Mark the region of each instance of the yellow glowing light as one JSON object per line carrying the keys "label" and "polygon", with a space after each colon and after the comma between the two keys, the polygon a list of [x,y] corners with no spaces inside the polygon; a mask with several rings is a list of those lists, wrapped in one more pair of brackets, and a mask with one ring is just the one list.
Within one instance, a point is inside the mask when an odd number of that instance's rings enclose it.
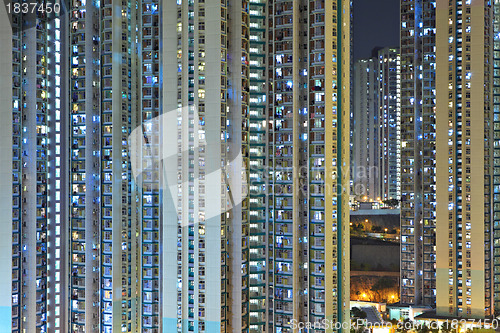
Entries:
{"label": "yellow glowing light", "polygon": [[362,296],[364,298],[368,297],[367,296],[366,293],[363,293]]}

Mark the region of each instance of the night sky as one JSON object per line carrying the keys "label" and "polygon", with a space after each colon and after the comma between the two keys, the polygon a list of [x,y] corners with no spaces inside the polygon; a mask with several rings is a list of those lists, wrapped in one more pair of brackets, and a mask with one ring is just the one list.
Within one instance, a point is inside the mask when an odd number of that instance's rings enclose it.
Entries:
{"label": "night sky", "polygon": [[371,52],[373,48],[378,46],[383,47],[399,47],[399,6],[400,0],[353,0],[353,26],[354,34],[353,38],[354,60],[361,58],[366,58],[371,56]]}

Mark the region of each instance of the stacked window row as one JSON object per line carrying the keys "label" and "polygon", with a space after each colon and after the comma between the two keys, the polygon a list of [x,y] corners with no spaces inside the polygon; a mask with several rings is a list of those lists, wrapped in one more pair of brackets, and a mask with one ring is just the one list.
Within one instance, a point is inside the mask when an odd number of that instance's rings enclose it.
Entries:
{"label": "stacked window row", "polygon": [[[160,245],[159,241],[160,229],[160,213],[159,172],[157,163],[151,163],[152,167],[144,175],[142,179],[142,248],[141,252],[142,256],[142,328],[145,333],[158,333],[160,325],[159,311],[160,305],[159,301],[160,285]],[[141,85],[142,122],[154,121],[159,115],[159,75],[159,12],[158,1],[154,0],[142,2],[142,10],[140,14],[142,29],[141,43],[142,61],[140,87]],[[158,136],[154,135],[148,145],[147,156],[142,157],[147,160],[154,159],[158,156],[160,145]]]}
{"label": "stacked window row", "polygon": [[258,0],[249,2],[249,31],[250,35],[249,54],[249,112],[248,116],[249,124],[249,205],[250,209],[249,218],[249,237],[250,241],[249,260],[250,271],[249,278],[249,332],[261,332],[267,329],[266,325],[267,319],[267,308],[269,300],[267,281],[267,234],[269,230],[267,223],[267,203],[266,198],[267,176],[267,141],[265,124],[267,123],[266,114],[266,73],[266,31],[266,2]]}

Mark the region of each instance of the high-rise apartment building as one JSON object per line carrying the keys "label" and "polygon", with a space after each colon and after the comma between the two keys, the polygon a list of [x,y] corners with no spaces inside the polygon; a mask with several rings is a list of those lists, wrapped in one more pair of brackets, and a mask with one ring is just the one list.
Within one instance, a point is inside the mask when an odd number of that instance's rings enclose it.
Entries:
{"label": "high-rise apartment building", "polygon": [[[2,99],[11,109],[4,109],[6,118],[12,118],[11,128],[3,132],[11,134],[1,143],[6,155],[12,157],[4,168],[10,173],[8,190],[2,191],[13,197],[5,202],[4,224],[12,227],[8,243],[12,253],[12,264],[2,266],[6,273],[11,270],[12,280],[9,290],[11,307],[3,312],[4,325],[14,332],[158,331],[158,312],[152,312],[150,302],[158,301],[158,289],[152,292],[147,281],[141,290],[142,279],[147,280],[151,262],[158,264],[158,259],[140,248],[141,244],[148,248],[150,222],[147,208],[142,212],[142,199],[151,198],[150,193],[139,192],[131,176],[128,137],[132,129],[151,117],[151,107],[159,114],[159,67],[158,40],[150,42],[151,36],[159,36],[158,6],[151,2],[142,2],[140,10],[133,2],[82,1],[49,5],[52,13],[47,10],[22,13],[20,1],[0,9],[4,17],[1,36],[12,48],[5,57],[9,63],[2,67],[4,77],[12,77],[12,81],[2,93]],[[157,195],[143,205],[153,202],[158,205]],[[156,100],[149,104],[152,95]],[[156,245],[156,257],[160,251]]]}
{"label": "high-rise apartment building", "polygon": [[349,107],[350,23],[350,1],[271,1],[269,8],[269,109],[269,155],[270,159],[269,194],[270,258],[269,283],[273,298],[269,321],[273,325],[272,331],[291,332],[291,319],[301,322],[318,323],[324,319],[342,322],[349,320],[349,278],[347,274],[349,265],[348,195],[349,191]]}
{"label": "high-rise apartment building", "polygon": [[400,167],[401,162],[400,133],[401,124],[400,120],[400,57],[398,48],[385,48],[378,50],[377,60],[378,76],[377,81],[379,117],[379,130],[380,168],[381,199],[400,199],[400,184],[401,180]]}
{"label": "high-rise apartment building", "polygon": [[360,200],[374,200],[399,199],[400,195],[400,113],[399,81],[400,77],[400,64],[398,48],[384,48],[382,49],[374,49],[372,58],[357,60],[354,65],[353,98],[353,109],[351,139],[352,150],[351,165],[352,193]]}
{"label": "high-rise apartment building", "polygon": [[14,13],[10,24],[5,9],[1,8],[0,39],[13,48],[2,48],[1,71],[5,86],[0,95],[9,122],[2,123],[2,170],[3,220],[5,227],[0,233],[5,252],[13,255],[1,266],[11,288],[0,291],[0,316],[13,332],[268,332],[292,332],[293,322],[349,321],[349,232],[348,225],[349,167],[350,1],[166,1],[102,1],[74,0],[63,6],[64,13]]}
{"label": "high-rise apartment building", "polygon": [[381,156],[382,148],[380,144],[382,131],[379,104],[379,81],[378,58],[358,59],[354,64],[354,72],[353,85],[354,89],[353,98],[353,127],[352,135],[353,153],[351,169],[353,184],[353,194],[363,200],[367,199],[376,200],[381,198],[382,194],[381,163],[382,161]]}
{"label": "high-rise apartment building", "polygon": [[[163,47],[161,51],[162,67],[162,116],[174,121],[163,123],[162,151],[170,152],[163,157],[164,188],[161,239],[162,255],[160,269],[162,330],[169,332],[186,332],[195,330],[202,332],[249,332],[250,274],[259,269],[265,269],[265,261],[250,267],[250,251],[253,242],[250,236],[250,222],[248,190],[249,146],[249,47],[249,2],[211,2],[178,1],[163,3],[162,12]],[[259,246],[266,236],[255,236]],[[167,186],[176,188],[174,192],[165,191]]]}
{"label": "high-rise apartment building", "polygon": [[66,36],[61,28],[62,20],[46,13],[22,14],[13,10],[9,20],[6,7],[2,7],[2,40],[6,44],[2,72],[5,88],[2,92],[3,110],[5,122],[3,130],[11,135],[2,142],[4,171],[10,174],[3,179],[9,180],[1,190],[12,198],[4,200],[3,226],[11,234],[10,239],[3,239],[3,244],[9,244],[9,252],[12,256],[10,263],[2,266],[2,276],[11,276],[11,282],[2,286],[10,292],[11,308],[2,315],[3,322],[2,326],[13,332],[59,332],[65,325],[60,322],[68,321],[69,296],[67,290],[69,276],[68,247],[64,245],[69,237],[68,215],[70,210],[68,199],[68,163],[61,163],[61,159],[68,157],[63,151],[68,137],[67,117],[63,116],[67,93],[63,98],[60,92],[67,88],[67,82],[61,79],[61,74],[69,68],[62,59],[67,59],[67,52],[61,49],[61,40]]}
{"label": "high-rise apartment building", "polygon": [[435,169],[435,73],[436,69],[435,54],[435,13],[436,1],[412,0],[401,0],[401,41],[400,45],[401,87],[401,205],[401,303],[434,305],[435,301],[435,239],[436,211],[435,184],[436,180]]}
{"label": "high-rise apartment building", "polygon": [[[147,267],[147,261],[142,257],[143,267],[137,251],[136,236],[141,230],[141,217],[146,217],[145,213],[137,215],[139,192],[132,181],[128,137],[133,129],[142,124],[137,104],[138,92],[155,82],[139,81],[137,69],[142,65],[136,42],[140,37],[135,26],[141,23],[133,21],[137,18],[136,4],[130,1],[114,2],[109,0],[100,2],[75,0],[70,3],[71,8],[64,29],[68,39],[61,42],[68,52],[69,67],[61,75],[62,80],[68,80],[69,88],[64,92],[69,108],[69,132],[67,136],[69,153],[61,157],[69,173],[69,254],[70,273],[69,282],[69,314],[70,330],[74,332],[99,331],[108,332],[119,330],[134,331],[142,327],[147,328],[147,321],[138,323],[138,312],[132,310],[144,304],[138,301],[139,295],[144,294],[143,300],[146,304],[148,291],[138,290],[138,282],[142,274],[137,268]],[[143,34],[147,35],[147,28],[143,26]]]}
{"label": "high-rise apartment building", "polygon": [[493,164],[494,153],[493,60],[493,10],[491,2],[467,1],[437,2],[436,19],[437,28],[436,41],[436,99],[436,143],[437,181],[436,196],[437,200],[436,251],[436,310],[439,315],[481,319],[494,315],[494,300],[492,266],[493,206],[494,189]]}
{"label": "high-rise apartment building", "polygon": [[58,10],[23,13],[12,6],[11,28],[2,29],[2,37],[12,41],[12,60],[9,71],[12,78],[12,173],[13,177],[12,190],[12,330],[33,332],[62,331],[82,332],[89,331],[111,332],[116,330],[135,331],[139,329],[137,311],[139,294],[137,288],[139,266],[136,237],[140,223],[135,206],[137,195],[131,181],[127,138],[132,128],[141,123],[136,107],[137,75],[136,21],[136,6],[130,2],[71,1],[69,9],[61,3]]}
{"label": "high-rise apartment building", "polygon": [[250,71],[249,78],[249,112],[248,116],[249,126],[249,176],[250,184],[248,193],[250,209],[249,223],[250,247],[249,264],[250,268],[249,285],[249,317],[250,332],[272,332],[269,322],[269,310],[272,304],[272,294],[267,282],[269,278],[269,245],[270,229],[268,224],[269,212],[269,202],[267,194],[269,189],[268,174],[269,169],[268,142],[268,130],[269,126],[267,111],[268,72],[267,17],[267,1],[262,0],[249,2],[249,29],[250,33],[249,50],[249,67]]}
{"label": "high-rise apartment building", "polygon": [[[137,238],[132,237],[130,245],[136,256],[140,258],[138,264],[141,270],[138,274],[138,284],[132,287],[137,289],[137,303],[133,309],[136,313],[138,330],[147,333],[157,333],[165,330],[160,317],[161,267],[160,263],[161,257],[161,184],[160,167],[159,163],[152,163],[150,169],[139,177],[135,177],[135,181],[138,187],[135,199],[131,203],[131,210],[135,220],[140,221],[136,228],[141,237]],[[160,95],[162,78],[160,70],[161,66],[160,39],[161,33],[160,29],[161,11],[158,0],[148,0],[138,4],[136,20],[140,34],[135,36],[138,44],[132,43],[132,50],[137,50],[136,55],[131,54],[132,73],[137,73],[131,82],[133,103],[131,107],[138,111],[130,116],[136,129],[141,123],[146,125],[158,118],[162,111],[162,107]],[[159,138],[155,136],[147,142],[147,149],[135,157],[141,160],[150,161],[156,158],[161,147]],[[133,147],[135,143],[128,142]]]}

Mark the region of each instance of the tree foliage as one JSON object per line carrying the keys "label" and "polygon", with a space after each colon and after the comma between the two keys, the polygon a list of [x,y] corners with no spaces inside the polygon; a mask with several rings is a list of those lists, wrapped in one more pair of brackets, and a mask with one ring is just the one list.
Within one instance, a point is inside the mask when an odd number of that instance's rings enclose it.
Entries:
{"label": "tree foliage", "polygon": [[384,200],[383,203],[387,206],[395,208],[396,207],[399,205],[399,200],[395,199],[387,199],[389,200]]}
{"label": "tree foliage", "polygon": [[351,316],[354,317],[362,319],[365,319],[367,316],[366,312],[357,307],[353,307],[351,310]]}

